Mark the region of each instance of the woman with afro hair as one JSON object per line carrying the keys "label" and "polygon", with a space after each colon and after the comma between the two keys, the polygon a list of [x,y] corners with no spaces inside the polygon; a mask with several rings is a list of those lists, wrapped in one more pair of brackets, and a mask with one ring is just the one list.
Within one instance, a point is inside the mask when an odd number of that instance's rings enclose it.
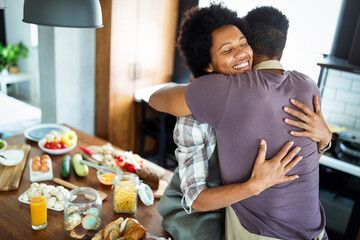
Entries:
{"label": "woman with afro hair", "polygon": [[[261,141],[256,159],[250,177],[246,180],[235,183],[223,185],[221,177],[217,152],[215,131],[210,125],[196,121],[193,116],[179,117],[174,130],[174,140],[178,147],[175,153],[180,166],[174,171],[174,176],[160,201],[158,208],[159,212],[163,217],[163,227],[176,239],[225,239],[225,217],[224,208],[241,201],[257,195],[266,189],[277,184],[289,182],[297,179],[297,175],[285,176],[301,159],[301,156],[296,156],[300,149],[296,147],[290,150],[294,142],[288,142],[270,159],[265,161],[266,146],[265,142]],[[253,52],[248,43],[252,44],[252,38],[247,22],[237,16],[236,12],[232,11],[221,4],[212,4],[206,8],[194,8],[187,11],[182,20],[178,45],[188,67],[195,78],[214,73],[235,76],[251,69],[253,60]],[[151,96],[149,104],[157,109],[158,104]],[[178,93],[175,91],[170,93],[174,99]],[[176,111],[182,111],[181,107]]]}

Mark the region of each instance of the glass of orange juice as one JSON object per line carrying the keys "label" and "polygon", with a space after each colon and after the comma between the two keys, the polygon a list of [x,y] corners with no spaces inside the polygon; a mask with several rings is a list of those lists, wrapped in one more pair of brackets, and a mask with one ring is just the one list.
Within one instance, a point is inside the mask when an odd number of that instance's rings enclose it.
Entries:
{"label": "glass of orange juice", "polygon": [[47,214],[46,199],[42,196],[36,196],[38,197],[33,197],[30,201],[31,222],[33,230],[37,230],[44,229],[47,225]]}

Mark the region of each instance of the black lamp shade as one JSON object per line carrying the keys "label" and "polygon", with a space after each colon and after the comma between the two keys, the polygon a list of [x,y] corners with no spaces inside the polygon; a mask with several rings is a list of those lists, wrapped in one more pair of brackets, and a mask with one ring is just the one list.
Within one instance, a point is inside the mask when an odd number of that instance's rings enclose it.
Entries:
{"label": "black lamp shade", "polygon": [[27,23],[31,23],[39,25],[52,26],[64,27],[85,28],[98,28],[103,26],[102,21],[102,15],[101,8],[99,0],[25,0],[24,5],[24,16],[23,21]]}

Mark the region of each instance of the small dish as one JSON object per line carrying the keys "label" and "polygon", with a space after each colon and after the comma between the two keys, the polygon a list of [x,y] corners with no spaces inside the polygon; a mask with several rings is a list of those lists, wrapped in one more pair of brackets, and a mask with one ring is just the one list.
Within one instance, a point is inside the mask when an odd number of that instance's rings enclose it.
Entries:
{"label": "small dish", "polygon": [[70,130],[69,128],[62,125],[56,124],[40,124],[29,128],[25,130],[24,135],[27,139],[34,141],[38,141],[45,137],[47,134],[53,130],[59,132],[64,132]]}
{"label": "small dish", "polygon": [[9,149],[11,150],[2,151],[1,155],[5,157],[5,159],[0,157],[0,163],[6,166],[14,166],[18,164],[23,161],[24,155],[24,151],[22,150]]}
{"label": "small dish", "polygon": [[73,145],[69,147],[62,149],[49,149],[44,147],[44,146],[46,142],[46,138],[42,138],[38,143],[39,148],[45,152],[49,154],[56,155],[61,155],[69,152],[75,148],[76,146],[76,144]]}
{"label": "small dish", "polygon": [[101,183],[105,185],[113,185],[114,181],[113,178],[117,176],[117,175],[110,173],[103,173],[99,171],[97,171],[97,177],[100,182]]}
{"label": "small dish", "polygon": [[7,142],[5,140],[1,139],[0,140],[0,152],[1,152],[5,150],[7,146]]}

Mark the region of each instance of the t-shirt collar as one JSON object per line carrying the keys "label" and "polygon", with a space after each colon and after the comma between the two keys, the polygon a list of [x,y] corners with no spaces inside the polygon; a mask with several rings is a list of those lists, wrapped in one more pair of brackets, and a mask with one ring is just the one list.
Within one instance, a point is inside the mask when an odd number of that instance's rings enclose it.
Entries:
{"label": "t-shirt collar", "polygon": [[277,60],[266,60],[268,61],[264,61],[260,63],[253,67],[253,70],[270,69],[277,69],[284,70],[284,69],[281,63]]}

